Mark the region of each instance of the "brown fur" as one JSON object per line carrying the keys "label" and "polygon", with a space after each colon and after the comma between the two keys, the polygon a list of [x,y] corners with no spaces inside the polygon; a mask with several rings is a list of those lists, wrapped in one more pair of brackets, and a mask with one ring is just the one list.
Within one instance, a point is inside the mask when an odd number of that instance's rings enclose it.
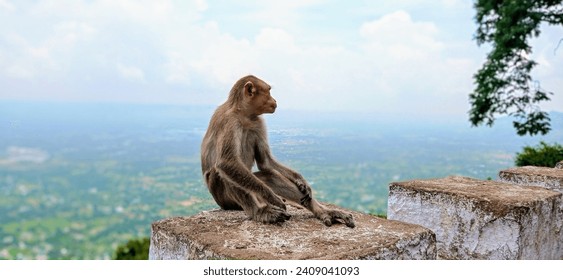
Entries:
{"label": "brown fur", "polygon": [[[276,161],[271,154],[267,139],[266,126],[261,115],[265,113],[274,113],[277,106],[276,100],[270,95],[271,86],[254,76],[250,75],[238,80],[232,88],[227,101],[217,108],[210,121],[208,129],[203,139],[201,150],[202,173],[208,188],[214,199],[221,208],[228,210],[244,210],[247,215],[254,220],[266,223],[277,223],[286,221],[291,217],[286,211],[285,199],[301,204],[312,212],[328,226],[336,222],[343,223],[350,227],[354,227],[353,218],[350,214],[335,210],[331,210],[317,202],[312,196],[312,190],[302,175]],[[259,171],[251,172],[255,162]]]}

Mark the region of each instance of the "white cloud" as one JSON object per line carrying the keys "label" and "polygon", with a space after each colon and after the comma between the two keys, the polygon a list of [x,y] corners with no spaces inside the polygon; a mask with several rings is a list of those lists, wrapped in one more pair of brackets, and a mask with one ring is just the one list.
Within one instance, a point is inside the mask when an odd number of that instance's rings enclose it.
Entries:
{"label": "white cloud", "polygon": [[320,0],[287,0],[285,1],[243,1],[243,5],[248,6],[237,12],[241,14],[241,19],[252,22],[259,25],[277,28],[283,28],[288,29],[297,27],[304,15],[300,11],[305,8],[317,5],[323,2]]}
{"label": "white cloud", "polygon": [[378,19],[366,22],[359,28],[359,32],[364,40],[362,48],[366,62],[365,68],[373,76],[367,78],[364,82],[378,98],[369,99],[387,104],[376,108],[386,113],[400,110],[406,114],[433,116],[446,115],[454,112],[463,113],[467,111],[467,95],[471,89],[471,78],[476,66],[470,58],[463,56],[459,57],[447,55],[446,52],[455,49],[455,44],[449,44],[439,39],[440,31],[436,23],[430,22],[413,20],[409,13],[405,11],[398,11],[383,16]]}
{"label": "white cloud", "polygon": [[96,30],[90,26],[86,24],[78,22],[60,22],[52,26],[51,32],[46,39],[42,40],[28,36],[18,34],[12,31],[8,32],[1,38],[7,43],[4,48],[0,47],[0,53],[5,53],[5,59],[0,60],[0,66],[3,65],[6,70],[5,72],[8,76],[23,79],[29,79],[40,77],[43,79],[58,78],[67,74],[66,70],[72,62],[72,53],[78,43],[83,42],[87,42],[96,35]]}
{"label": "white cloud", "polygon": [[[37,85],[28,94],[45,95],[42,79],[65,85],[56,89],[69,91],[66,97],[78,92],[88,100],[107,99],[138,101],[139,92],[161,102],[173,102],[217,104],[223,100],[234,82],[242,76],[251,73],[263,78],[273,86],[273,93],[282,108],[326,110],[354,110],[390,113],[409,112],[416,114],[467,114],[467,94],[472,90],[472,76],[482,58],[470,36],[459,38],[454,34],[443,34],[449,30],[440,18],[420,17],[420,7],[439,8],[440,12],[452,9],[459,14],[467,9],[466,1],[446,0],[429,3],[425,1],[398,1],[397,8],[392,1],[377,4],[354,2],[339,4],[316,1],[246,1],[220,4],[198,0],[189,1],[109,0],[87,1],[47,1],[16,3],[0,0],[0,10],[6,17],[0,18],[0,80],[17,78],[33,82],[19,81],[21,87]],[[540,68],[547,77],[557,77],[557,61],[547,58],[552,62],[553,68]],[[3,12],[3,6],[11,6],[16,13]],[[114,94],[99,92],[112,91],[108,84],[118,88]],[[470,10],[466,19],[459,19],[465,23],[472,20]],[[171,100],[169,92],[180,93]],[[319,27],[325,20],[331,27]]]}
{"label": "white cloud", "polygon": [[246,72],[256,67],[257,59],[253,56],[255,55],[252,51],[253,47],[249,41],[245,39],[237,39],[227,34],[222,34],[215,24],[208,24],[203,31],[207,40],[203,46],[197,46],[194,50],[197,56],[193,57],[192,50],[185,52],[193,59],[190,59],[190,67],[199,73],[206,77],[207,82],[211,85],[217,84],[222,87],[230,85]]}
{"label": "white cloud", "polygon": [[30,79],[36,77],[38,74],[46,72],[55,68],[55,64],[50,56],[49,49],[44,46],[34,46],[24,38],[16,34],[9,34],[3,38],[10,49],[2,50],[3,58],[0,62],[3,64],[4,72],[7,76],[19,79]]}
{"label": "white cloud", "polygon": [[297,48],[295,45],[294,38],[288,33],[284,30],[279,28],[263,28],[260,32],[255,38],[256,46],[258,49],[280,50],[286,52],[296,52]]}
{"label": "white cloud", "polygon": [[32,16],[44,18],[80,19],[92,22],[132,22],[141,22],[154,24],[160,22],[168,20],[170,14],[174,12],[174,5],[172,1],[166,0],[155,1],[153,0],[108,0],[86,1],[61,0],[41,1],[34,5],[31,12]]}
{"label": "white cloud", "polygon": [[438,29],[434,23],[428,22],[414,22],[406,11],[398,11],[393,13],[386,15],[379,19],[364,23],[360,29],[360,33],[367,41],[367,47],[379,52],[383,51],[391,55],[396,58],[410,59],[419,56],[424,56],[426,53],[439,51],[444,48],[444,44],[436,40],[436,36],[438,33]]}
{"label": "white cloud", "polygon": [[27,66],[23,64],[12,64],[5,69],[5,73],[10,77],[21,79],[28,79],[34,77],[35,75],[34,71]]}
{"label": "white cloud", "polygon": [[82,41],[88,41],[93,39],[97,34],[97,30],[92,26],[89,23],[76,21],[64,21],[56,24],[53,29],[53,37],[47,42],[51,47],[66,48],[72,48],[77,42]]}
{"label": "white cloud", "polygon": [[451,7],[462,6],[466,5],[469,1],[457,0],[442,0],[441,2],[447,7]]}
{"label": "white cloud", "polygon": [[5,0],[0,0],[0,10],[4,10],[10,12],[11,12],[15,11],[15,7],[14,5],[9,2],[11,1]]}
{"label": "white cloud", "polygon": [[190,78],[192,70],[188,59],[184,57],[181,53],[175,51],[171,51],[166,55],[168,60],[164,65],[165,77],[167,83],[174,84],[181,84],[190,85]]}
{"label": "white cloud", "polygon": [[116,63],[116,68],[120,76],[121,76],[126,79],[136,81],[143,81],[144,79],[144,74],[143,70],[137,67],[131,66],[127,66],[120,63],[118,63],[117,65]]}

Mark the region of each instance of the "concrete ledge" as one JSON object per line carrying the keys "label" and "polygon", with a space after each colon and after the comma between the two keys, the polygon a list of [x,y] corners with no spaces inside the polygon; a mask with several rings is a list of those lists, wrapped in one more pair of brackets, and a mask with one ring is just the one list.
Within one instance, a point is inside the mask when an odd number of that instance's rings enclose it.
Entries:
{"label": "concrete ledge", "polygon": [[352,211],[356,224],[356,228],[349,228],[343,225],[325,226],[307,210],[289,207],[288,211],[293,217],[282,225],[261,224],[247,219],[242,211],[228,211],[218,210],[202,212],[194,216],[169,218],[153,223],[149,259],[266,259],[270,260],[281,259],[436,259],[435,235],[431,231],[420,226],[396,221],[392,221]]}
{"label": "concrete ledge", "polygon": [[527,187],[492,181],[484,181],[463,177],[452,176],[447,178],[430,180],[417,180],[390,184],[388,207],[388,218],[421,225],[434,231],[436,235],[438,259],[563,259],[563,223],[562,194],[539,187]]}
{"label": "concrete ledge", "polygon": [[526,186],[539,186],[563,193],[563,169],[559,168],[538,167],[532,166],[527,166],[523,167],[518,167],[500,171],[499,176],[501,181]]}

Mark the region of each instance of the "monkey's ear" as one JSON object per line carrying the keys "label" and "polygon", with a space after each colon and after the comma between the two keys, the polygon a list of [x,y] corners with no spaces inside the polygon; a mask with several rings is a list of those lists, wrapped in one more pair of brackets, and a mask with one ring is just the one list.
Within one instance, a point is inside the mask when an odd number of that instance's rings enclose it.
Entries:
{"label": "monkey's ear", "polygon": [[256,91],[256,89],[252,82],[250,81],[249,81],[245,83],[244,88],[244,92],[246,96],[252,97]]}

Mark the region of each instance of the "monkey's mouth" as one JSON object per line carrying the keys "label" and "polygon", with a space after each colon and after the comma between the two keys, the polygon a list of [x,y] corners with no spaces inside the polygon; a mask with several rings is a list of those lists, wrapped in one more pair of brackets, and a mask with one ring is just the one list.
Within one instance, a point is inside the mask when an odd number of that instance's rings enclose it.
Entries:
{"label": "monkey's mouth", "polygon": [[272,105],[268,107],[267,108],[265,111],[267,113],[274,113],[277,107],[277,105],[275,104],[273,105]]}

